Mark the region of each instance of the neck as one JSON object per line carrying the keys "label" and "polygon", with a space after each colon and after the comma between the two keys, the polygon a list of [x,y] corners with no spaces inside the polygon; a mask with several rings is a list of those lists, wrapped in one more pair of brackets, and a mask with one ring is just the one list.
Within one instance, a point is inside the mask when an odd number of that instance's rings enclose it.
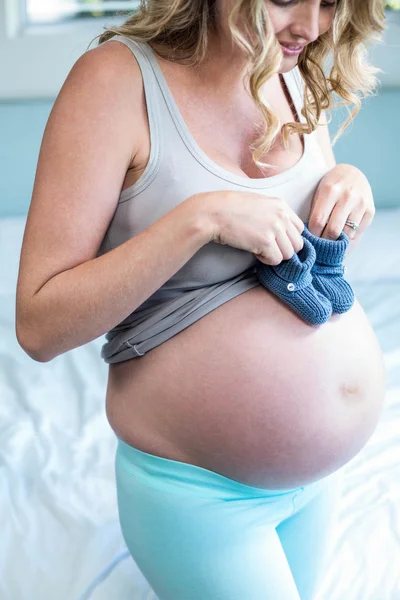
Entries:
{"label": "neck", "polygon": [[242,83],[245,75],[248,69],[247,63],[242,54],[237,46],[233,46],[233,42],[228,38],[221,34],[215,35],[210,34],[208,44],[207,55],[201,64],[194,69],[194,73],[200,82],[205,83],[216,88],[223,87],[227,89],[237,89]]}

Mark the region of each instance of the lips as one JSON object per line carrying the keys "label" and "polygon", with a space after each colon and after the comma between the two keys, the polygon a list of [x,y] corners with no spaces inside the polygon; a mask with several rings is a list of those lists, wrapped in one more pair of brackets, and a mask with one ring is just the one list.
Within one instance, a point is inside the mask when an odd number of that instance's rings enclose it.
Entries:
{"label": "lips", "polygon": [[300,51],[302,50],[304,46],[302,45],[290,43],[282,42],[280,42],[281,45],[289,49],[290,50],[296,51]]}
{"label": "lips", "polygon": [[303,45],[296,44],[284,42],[280,42],[281,47],[283,52],[283,55],[287,57],[291,57],[298,56],[302,51],[305,46]]}

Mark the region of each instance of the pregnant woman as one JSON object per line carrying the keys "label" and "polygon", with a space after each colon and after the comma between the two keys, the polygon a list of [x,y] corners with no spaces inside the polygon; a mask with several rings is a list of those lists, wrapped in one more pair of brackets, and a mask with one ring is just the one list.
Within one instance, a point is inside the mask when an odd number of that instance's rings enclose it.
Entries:
{"label": "pregnant woman", "polygon": [[348,164],[336,165],[327,127],[326,110],[333,106],[333,93],[359,109],[360,99],[374,91],[376,70],[368,63],[364,46],[379,37],[384,27],[384,0],[147,0],[122,26],[104,31],[97,47],[85,52],[73,66],[54,105],[45,129],[22,249],[17,291],[17,336],[22,349],[41,363],[106,334],[101,356],[110,367],[105,410],[117,437],[116,476],[120,524],[129,551],[160,600],[312,600],[327,564],[343,467],[363,448],[377,426],[385,393],[385,372],[379,343],[356,297],[343,313],[334,312],[321,324],[309,324],[282,298],[262,284],[257,274],[257,264],[271,272],[301,256],[307,239],[349,252],[375,216],[370,184],[358,169]]}

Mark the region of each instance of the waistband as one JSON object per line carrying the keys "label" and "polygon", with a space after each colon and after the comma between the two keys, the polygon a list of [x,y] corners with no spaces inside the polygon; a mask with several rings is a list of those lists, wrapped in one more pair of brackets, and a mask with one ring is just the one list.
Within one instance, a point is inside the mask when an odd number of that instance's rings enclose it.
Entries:
{"label": "waistband", "polygon": [[306,485],[294,488],[272,489],[253,486],[237,481],[226,476],[199,466],[150,454],[136,448],[117,437],[118,442],[117,449],[117,460],[130,472],[148,480],[152,485],[156,484],[162,487],[172,484],[183,489],[189,485],[198,487],[202,494],[212,495],[216,493],[231,494],[238,494],[249,497],[264,497],[291,496],[295,494],[305,494],[311,497],[326,485],[327,481],[331,479],[332,475],[328,476]]}

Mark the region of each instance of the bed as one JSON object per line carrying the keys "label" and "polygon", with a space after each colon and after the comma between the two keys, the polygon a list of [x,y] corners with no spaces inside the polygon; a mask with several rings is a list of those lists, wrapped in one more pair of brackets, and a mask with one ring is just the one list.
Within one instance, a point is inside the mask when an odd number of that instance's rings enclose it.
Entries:
{"label": "bed", "polygon": [[[119,528],[114,477],[115,437],[106,419],[104,407],[108,366],[99,358],[103,337],[45,363],[34,362],[20,348],[15,337],[15,291],[20,250],[26,217],[0,218],[0,254],[3,258],[0,268],[0,503],[1,525],[0,548],[0,599],[8,600],[157,600],[155,595],[127,551]],[[338,521],[332,545],[332,557],[316,600],[400,600],[400,214],[400,209],[377,210],[373,223],[347,261],[347,278],[364,308],[381,344],[387,369],[387,394],[381,420],[366,446],[346,467]]]}

